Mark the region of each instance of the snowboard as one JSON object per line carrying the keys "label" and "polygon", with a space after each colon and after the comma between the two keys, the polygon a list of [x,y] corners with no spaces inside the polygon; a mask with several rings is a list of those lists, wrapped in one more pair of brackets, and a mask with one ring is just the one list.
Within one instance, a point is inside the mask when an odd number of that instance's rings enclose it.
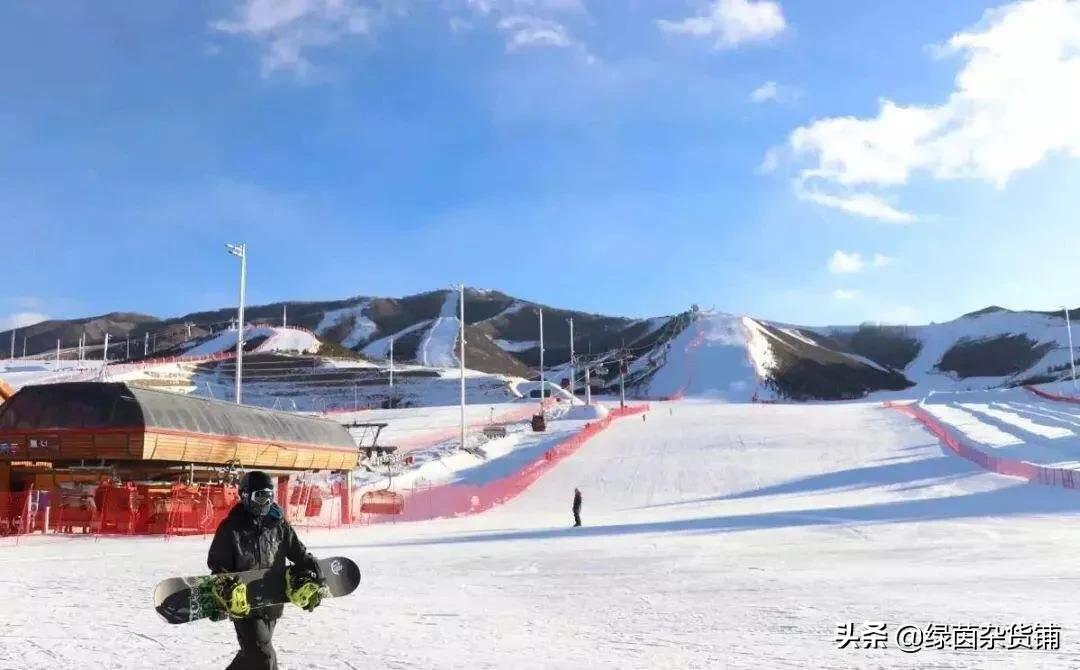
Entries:
{"label": "snowboard", "polygon": [[[170,624],[187,623],[219,614],[220,610],[211,593],[211,588],[218,574],[192,577],[176,577],[163,580],[156,587],[154,593],[155,610]],[[265,579],[268,569],[256,569],[248,571],[229,573],[247,584],[247,597],[254,614],[257,608],[288,603],[283,578]],[[328,597],[340,597],[352,593],[359,585],[361,576],[358,566],[351,559],[344,557],[331,557],[318,561],[329,592]]]}

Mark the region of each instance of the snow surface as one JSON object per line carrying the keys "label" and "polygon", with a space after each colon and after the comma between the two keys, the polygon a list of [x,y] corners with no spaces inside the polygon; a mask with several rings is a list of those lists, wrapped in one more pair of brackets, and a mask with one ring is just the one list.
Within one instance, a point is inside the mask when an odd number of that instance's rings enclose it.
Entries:
{"label": "snow surface", "polygon": [[515,341],[499,339],[493,341],[497,346],[503,350],[509,352],[518,352],[525,351],[539,347],[539,340],[531,341]]}
{"label": "snow surface", "polygon": [[455,346],[460,328],[460,321],[457,316],[459,305],[459,293],[454,291],[448,291],[439,316],[434,322],[422,341],[417,352],[417,359],[421,364],[431,367],[451,367],[457,364],[458,360],[455,354]]}
{"label": "snow surface", "polygon": [[[288,327],[259,326],[246,328],[243,341],[247,342],[259,337],[267,337],[265,341],[257,347],[257,352],[283,351],[281,352],[293,351],[305,353],[313,353],[318,351],[320,343],[317,337],[305,330]],[[185,357],[194,357],[207,356],[232,351],[237,345],[237,331],[229,330],[220,333],[183,351]]]}
{"label": "snow surface", "polygon": [[748,340],[751,336],[747,326],[752,320],[737,316],[718,312],[702,312],[691,325],[671,341],[665,362],[649,381],[646,394],[651,397],[666,397],[681,393],[693,396],[709,397],[734,402],[748,402],[758,385],[758,369],[766,367],[768,359],[768,348],[757,346],[760,341],[755,337],[755,348],[748,348]]}
{"label": "snow surface", "polygon": [[326,312],[314,331],[321,336],[331,329],[345,321],[351,320],[354,325],[348,334],[340,341],[345,348],[352,348],[369,339],[378,329],[377,324],[367,317],[364,313],[371,301],[364,301],[356,305]]}
{"label": "snow surface", "polygon": [[[647,417],[620,419],[515,499],[480,516],[383,525],[301,534],[316,555],[348,555],[360,564],[365,580],[356,594],[327,602],[312,614],[290,608],[276,629],[275,642],[282,669],[398,668],[631,669],[682,668],[1068,668],[1080,666],[1080,616],[1069,585],[1080,579],[1080,494],[991,474],[946,452],[915,421],[871,404],[795,406],[691,402],[655,404]],[[25,537],[18,547],[0,549],[6,613],[0,643],[0,668],[151,668],[224,667],[235,651],[235,634],[227,623],[164,624],[149,610],[152,585],[168,575],[204,573],[208,538],[87,540]],[[1058,623],[1064,651],[901,652],[896,649],[840,650],[834,642],[838,623],[882,620],[890,625]],[[569,529],[572,488],[582,489],[584,528]]]}
{"label": "snow surface", "polygon": [[100,360],[60,360],[59,365],[54,361],[18,361],[12,362],[0,362],[0,379],[16,390],[23,386],[48,383],[94,380],[99,376],[104,363]]}
{"label": "snow surface", "polygon": [[1080,405],[1044,399],[1024,389],[1009,389],[959,393],[933,393],[922,403],[922,407],[955,432],[966,439],[968,444],[994,456],[1054,467],[1080,469]]}
{"label": "snow surface", "polygon": [[432,319],[418,322],[391,335],[373,341],[367,345],[362,349],[362,353],[367,356],[375,358],[389,358],[389,347],[391,339],[399,338],[416,330],[428,327],[434,322]]}

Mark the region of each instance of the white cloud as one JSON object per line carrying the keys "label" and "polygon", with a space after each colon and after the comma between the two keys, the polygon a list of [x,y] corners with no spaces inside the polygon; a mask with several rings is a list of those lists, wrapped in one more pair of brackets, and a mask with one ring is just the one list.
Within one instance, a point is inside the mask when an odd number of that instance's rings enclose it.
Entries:
{"label": "white cloud", "polygon": [[668,32],[715,39],[715,47],[719,49],[733,48],[745,43],[765,42],[782,33],[787,26],[780,4],[771,0],[713,0],[704,14],[676,21],[662,20],[658,22],[661,29]]}
{"label": "white cloud", "polygon": [[310,74],[312,67],[304,52],[310,48],[329,46],[349,36],[369,34],[372,28],[372,16],[370,11],[353,0],[243,0],[233,19],[216,21],[211,24],[213,29],[229,34],[245,36],[258,42],[262,47],[261,69],[264,77],[279,71],[292,71],[299,75]]}
{"label": "white cloud", "polygon": [[833,291],[832,295],[835,300],[842,301],[847,301],[855,299],[859,296],[859,292],[854,290],[837,289]]}
{"label": "white cloud", "polygon": [[779,167],[783,150],[777,147],[773,147],[767,151],[757,169],[756,172],[760,174],[769,174],[773,172]]}
{"label": "white cloud", "polygon": [[779,101],[779,88],[776,82],[771,80],[764,83],[752,91],[749,97],[750,101],[757,103],[769,101]]}
{"label": "white cloud", "polygon": [[872,263],[874,267],[878,268],[885,267],[892,263],[893,258],[879,253],[875,253],[873,257]]}
{"label": "white cloud", "polygon": [[[808,178],[804,175],[795,181],[795,192],[799,199],[838,209],[856,215],[891,223],[904,224],[915,221],[916,217],[912,214],[897,209],[875,194],[863,192],[842,191],[839,195],[821,192],[812,186],[808,186],[804,181]],[[767,153],[766,159],[770,158]]]}
{"label": "white cloud", "polygon": [[827,266],[831,274],[854,274],[862,272],[869,267],[882,268],[890,264],[893,258],[876,252],[867,262],[860,252],[847,252],[837,249],[829,259]]}
{"label": "white cloud", "polygon": [[42,313],[26,311],[13,313],[6,316],[0,316],[0,331],[4,331],[13,329],[24,328],[29,326],[50,319],[48,315]]}
{"label": "white cloud", "polygon": [[[787,143],[794,154],[811,162],[800,174],[797,185],[801,198],[866,217],[898,222],[914,220],[914,216],[892,207],[868,190],[903,187],[916,172],[938,180],[977,179],[1003,188],[1015,174],[1035,166],[1054,152],[1080,158],[1080,13],[1080,2],[1073,0],[1030,0],[987,11],[978,25],[957,34],[938,50],[938,55],[958,55],[964,60],[948,99],[936,106],[903,105],[883,98],[877,115],[870,118],[842,117],[826,118],[792,131]],[[826,190],[806,188],[809,179],[824,183]]]}
{"label": "white cloud", "polygon": [[511,52],[532,47],[571,47],[574,43],[565,26],[556,21],[532,16],[519,15],[505,18],[500,20],[497,25],[500,30],[508,34],[506,50]]}
{"label": "white cloud", "polygon": [[863,270],[864,262],[859,252],[847,253],[841,250],[837,250],[830,258],[828,264],[829,271],[834,274],[843,274],[858,273]]}
{"label": "white cloud", "polygon": [[465,33],[473,29],[473,25],[471,22],[459,17],[451,17],[448,22],[451,33],[458,34]]}

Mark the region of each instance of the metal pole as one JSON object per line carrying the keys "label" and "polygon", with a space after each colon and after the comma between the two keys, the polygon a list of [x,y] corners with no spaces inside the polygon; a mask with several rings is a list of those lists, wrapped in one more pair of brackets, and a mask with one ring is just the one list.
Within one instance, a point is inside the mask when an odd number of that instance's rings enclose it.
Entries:
{"label": "metal pole", "polygon": [[569,324],[570,350],[570,366],[569,389],[572,398],[575,397],[575,376],[576,372],[575,365],[574,342],[573,325],[573,318],[568,318]]}
{"label": "metal pole", "polygon": [[287,327],[287,304],[283,306],[283,310],[282,327]]}
{"label": "metal pole", "polygon": [[459,329],[460,351],[459,358],[460,380],[460,448],[465,449],[466,427],[465,392],[465,295],[465,287],[463,283],[459,287],[460,292],[459,303]]}
{"label": "metal pole", "polygon": [[1069,353],[1073,386],[1074,392],[1077,392],[1077,381],[1075,359],[1071,329],[1071,323],[1067,306],[1064,309],[1067,327],[1069,346]]}
{"label": "metal pole", "polygon": [[60,339],[57,339],[56,354],[56,369],[59,370],[60,368],[60,355],[61,343]]}
{"label": "metal pole", "polygon": [[128,337],[125,341],[125,359],[130,359],[130,337]]}
{"label": "metal pole", "polygon": [[391,408],[393,408],[393,396],[394,374],[394,337],[391,335],[389,346],[389,395]]}
{"label": "metal pole", "polygon": [[585,399],[586,405],[591,405],[591,385],[590,368],[587,364],[585,367]]}
{"label": "metal pole", "polygon": [[107,364],[108,360],[108,352],[110,335],[106,331],[103,350],[103,362]]}
{"label": "metal pole", "polygon": [[543,325],[543,314],[542,307],[538,308],[539,316],[539,327],[540,355],[539,359],[540,381],[540,390],[541,412],[543,412],[545,396],[544,358],[545,349],[544,348]]}
{"label": "metal pole", "polygon": [[625,368],[626,370],[625,354],[622,352],[620,359],[619,367],[620,377],[620,407],[625,409]]}
{"label": "metal pole", "polygon": [[149,352],[149,333],[148,331],[144,333],[144,356],[148,356]]}
{"label": "metal pole", "polygon": [[16,334],[16,330],[12,329],[10,337],[10,360],[14,362],[15,338]]}
{"label": "metal pole", "polygon": [[27,337],[28,336],[24,335],[23,340],[23,347],[22,356],[24,359],[27,355]]}
{"label": "metal pole", "polygon": [[246,287],[246,242],[237,245],[227,244],[229,253],[240,258],[241,263],[240,278],[240,289],[237,319],[237,338],[235,372],[235,402],[239,405],[242,401],[242,376],[243,354],[244,315]]}

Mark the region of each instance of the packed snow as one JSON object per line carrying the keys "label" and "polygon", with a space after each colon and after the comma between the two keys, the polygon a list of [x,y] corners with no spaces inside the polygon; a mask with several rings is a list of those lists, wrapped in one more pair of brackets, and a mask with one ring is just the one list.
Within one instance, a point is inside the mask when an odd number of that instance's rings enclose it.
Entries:
{"label": "packed snow", "polygon": [[1080,469],[1080,405],[1042,398],[1024,389],[1010,389],[959,393],[933,393],[921,404],[922,408],[939,420],[943,425],[965,440],[967,444],[996,457],[1061,468]]}
{"label": "packed snow", "polygon": [[[670,342],[664,363],[649,381],[646,394],[651,397],[666,397],[682,395],[717,398],[732,402],[748,402],[758,387],[759,371],[768,368],[769,352],[767,344],[760,345],[761,340],[749,332],[746,318],[718,312],[703,312],[697,316],[693,323]],[[755,344],[751,347],[748,340]]]}
{"label": "packed snow", "polygon": [[539,340],[515,341],[500,339],[493,340],[497,346],[503,350],[509,352],[521,352],[531,350],[539,347]]}
{"label": "packed snow", "polygon": [[[245,343],[261,337],[267,338],[255,350],[259,352],[290,352],[313,353],[318,351],[320,343],[316,336],[305,330],[288,327],[257,326],[246,328],[243,337]],[[237,330],[226,330],[203,341],[195,343],[184,351],[184,357],[196,357],[209,356],[234,350],[237,344]]]}
{"label": "packed snow", "polygon": [[318,334],[323,335],[328,331],[344,322],[352,322],[351,330],[340,340],[341,345],[347,348],[353,348],[360,344],[369,340],[378,330],[378,325],[364,314],[371,301],[364,301],[356,305],[326,312],[314,331]]}
{"label": "packed snow", "polygon": [[[488,512],[472,517],[302,533],[317,555],[347,555],[359,562],[365,578],[357,594],[328,601],[311,615],[290,607],[277,629],[274,640],[282,668],[807,668],[925,667],[946,668],[1066,668],[1080,666],[1080,615],[1067,591],[1080,576],[1075,554],[1080,542],[1080,495],[993,474],[951,454],[910,418],[872,404],[794,406],[688,402],[655,404],[647,417],[620,419],[518,497]],[[105,668],[224,667],[235,652],[235,635],[227,623],[164,624],[150,610],[149,595],[155,582],[169,575],[204,573],[208,538],[87,540],[25,537],[19,546],[0,550],[6,582],[4,631],[0,638],[0,666]],[[903,624],[1061,624],[1062,651],[993,650],[900,652],[891,636],[888,649],[839,649],[835,641],[840,623],[884,621],[893,632]],[[569,528],[572,488],[582,489],[584,528]]]}
{"label": "packed snow", "polygon": [[401,337],[417,330],[429,327],[435,321],[431,320],[426,320],[418,322],[391,335],[373,341],[368,344],[362,349],[362,353],[367,356],[374,358],[388,358],[390,354],[390,346],[391,340]]}
{"label": "packed snow", "polygon": [[455,346],[461,325],[457,315],[459,307],[459,293],[455,291],[448,291],[439,316],[433,323],[421,342],[416,358],[421,364],[431,367],[442,367],[447,368],[456,365],[458,360],[455,351]]}

